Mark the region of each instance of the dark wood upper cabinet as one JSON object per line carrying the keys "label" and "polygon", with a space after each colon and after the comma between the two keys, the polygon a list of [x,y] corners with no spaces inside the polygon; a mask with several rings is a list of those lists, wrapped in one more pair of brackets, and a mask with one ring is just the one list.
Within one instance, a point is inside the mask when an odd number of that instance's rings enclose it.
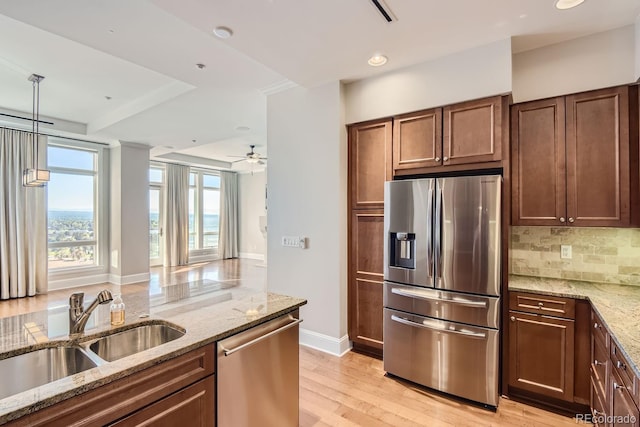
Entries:
{"label": "dark wood upper cabinet", "polygon": [[488,98],[451,105],[443,108],[443,165],[453,165],[497,161],[502,160],[502,116],[502,105],[504,96],[496,96]]}
{"label": "dark wood upper cabinet", "polygon": [[442,165],[442,108],[436,108],[419,112],[394,117],[393,126],[393,171],[405,169],[436,167]]}
{"label": "dark wood upper cabinet", "polygon": [[566,142],[567,164],[567,220],[578,226],[624,226],[630,224],[629,137],[629,108],[628,87],[618,87],[573,95],[566,97]]}
{"label": "dark wood upper cabinet", "polygon": [[512,105],[512,225],[630,226],[636,224],[638,179],[637,171],[638,159],[637,117],[630,117],[630,111],[637,111],[637,88],[633,86],[621,86],[539,101]]}
{"label": "dark wood upper cabinet", "polygon": [[560,218],[566,216],[565,142],[565,118],[564,97],[513,105],[511,110],[512,118],[511,144],[512,152],[512,223],[520,225],[547,225],[554,226],[560,224]]}
{"label": "dark wood upper cabinet", "polygon": [[349,127],[349,182],[351,205],[353,209],[372,208],[382,208],[384,204],[384,181],[391,180],[392,119],[385,120],[358,124]]}

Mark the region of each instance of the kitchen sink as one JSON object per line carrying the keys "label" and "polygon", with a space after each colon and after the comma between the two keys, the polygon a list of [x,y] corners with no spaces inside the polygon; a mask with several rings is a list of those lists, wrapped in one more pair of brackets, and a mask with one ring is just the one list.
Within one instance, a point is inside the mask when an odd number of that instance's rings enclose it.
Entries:
{"label": "kitchen sink", "polygon": [[0,378],[2,378],[2,387],[0,387],[0,399],[13,395],[92,368],[98,366],[80,347],[62,346],[41,349],[0,360]]}
{"label": "kitchen sink", "polygon": [[162,324],[145,324],[125,331],[108,335],[90,343],[88,349],[104,360],[110,362],[160,345],[182,337],[185,333],[185,331],[173,326]]}

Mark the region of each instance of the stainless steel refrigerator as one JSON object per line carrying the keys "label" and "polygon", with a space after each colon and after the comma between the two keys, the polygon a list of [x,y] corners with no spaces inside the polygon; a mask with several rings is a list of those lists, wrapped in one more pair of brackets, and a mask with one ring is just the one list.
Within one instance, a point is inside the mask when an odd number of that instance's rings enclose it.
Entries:
{"label": "stainless steel refrigerator", "polygon": [[495,407],[498,403],[499,331],[501,269],[501,175],[456,177],[392,181],[385,183],[384,246],[384,369],[388,373],[437,390]]}

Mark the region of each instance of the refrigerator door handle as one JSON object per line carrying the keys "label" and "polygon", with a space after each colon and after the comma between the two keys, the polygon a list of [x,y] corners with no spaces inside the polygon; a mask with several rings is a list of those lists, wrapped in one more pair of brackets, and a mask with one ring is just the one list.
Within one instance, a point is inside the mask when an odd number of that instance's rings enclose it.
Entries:
{"label": "refrigerator door handle", "polygon": [[441,328],[437,326],[426,323],[420,323],[414,322],[404,318],[392,315],[390,319],[399,323],[404,324],[408,326],[434,330],[438,332],[448,333],[452,334],[461,335],[469,338],[480,339],[486,339],[486,334],[482,333],[468,332],[460,331],[453,329],[447,329]]}
{"label": "refrigerator door handle", "polygon": [[441,287],[440,282],[442,279],[442,228],[442,209],[443,199],[442,190],[440,186],[439,180],[436,180],[436,191],[435,214],[435,219],[433,227],[435,246],[435,274],[436,278],[435,285],[436,288]]}
{"label": "refrigerator door handle", "polygon": [[419,291],[415,291],[396,288],[392,288],[391,291],[394,294],[407,297],[439,302],[446,303],[450,303],[458,305],[463,306],[478,308],[487,308],[487,302],[483,301],[472,301],[460,298],[446,299],[435,297]]}
{"label": "refrigerator door handle", "polygon": [[[434,268],[433,245],[433,236],[428,236],[427,253],[428,276],[430,279],[434,277]],[[431,229],[433,233],[432,227],[433,221],[433,188],[429,188],[428,196],[427,201],[427,219],[428,229]]]}

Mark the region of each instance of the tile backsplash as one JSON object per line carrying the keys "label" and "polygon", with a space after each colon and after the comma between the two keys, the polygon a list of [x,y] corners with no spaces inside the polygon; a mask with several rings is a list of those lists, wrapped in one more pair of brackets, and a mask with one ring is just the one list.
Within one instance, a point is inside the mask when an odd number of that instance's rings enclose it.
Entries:
{"label": "tile backsplash", "polygon": [[[604,283],[640,285],[640,229],[558,227],[528,227],[512,226],[510,238],[510,274],[555,278],[559,278]],[[561,245],[572,245],[572,259],[561,259]]]}

